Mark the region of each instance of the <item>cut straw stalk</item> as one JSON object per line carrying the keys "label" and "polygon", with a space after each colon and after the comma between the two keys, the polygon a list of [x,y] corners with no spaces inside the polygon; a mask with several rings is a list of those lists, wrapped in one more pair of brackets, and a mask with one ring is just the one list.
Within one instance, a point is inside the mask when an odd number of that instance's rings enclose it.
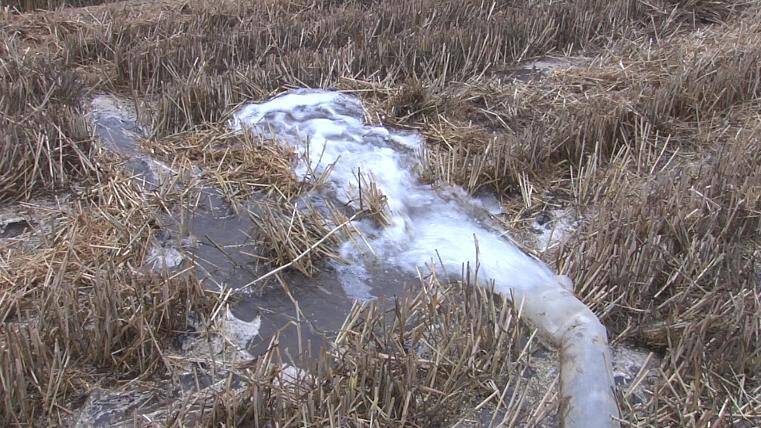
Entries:
{"label": "cut straw stalk", "polygon": [[332,229],[308,248],[297,255],[291,261],[276,268],[264,274],[240,288],[235,291],[237,292],[242,292],[270,277],[279,273],[299,262],[303,258],[307,256],[327,240],[362,214],[364,214],[364,210],[356,213],[351,217]]}

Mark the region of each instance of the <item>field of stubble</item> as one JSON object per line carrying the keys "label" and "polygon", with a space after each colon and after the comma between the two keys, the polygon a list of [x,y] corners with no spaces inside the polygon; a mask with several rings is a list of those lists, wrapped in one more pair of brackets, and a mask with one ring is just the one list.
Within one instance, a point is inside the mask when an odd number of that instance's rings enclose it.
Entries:
{"label": "field of stubble", "polygon": [[[352,91],[368,106],[370,121],[423,133],[428,147],[419,169],[425,180],[458,184],[473,193],[488,191],[499,195],[506,213],[499,220],[525,247],[574,280],[576,292],[601,318],[613,343],[635,344],[659,356],[645,399],[617,390],[624,426],[758,426],[761,417],[761,7],[754,1],[665,0],[565,1],[400,0],[334,1],[97,1],[11,0],[0,12],[0,204],[6,212],[35,212],[24,217],[20,233],[3,232],[0,248],[0,419],[7,425],[72,425],[93,390],[141,384],[161,390],[142,402],[153,414],[133,419],[141,425],[376,426],[451,426],[480,403],[506,424],[551,424],[557,396],[531,397],[523,392],[533,365],[518,314],[499,296],[462,284],[442,284],[434,276],[390,310],[371,305],[351,310],[333,348],[311,357],[308,380],[289,386],[281,380],[284,356],[275,346],[246,364],[225,361],[223,381],[191,394],[172,395],[179,374],[198,361],[176,352],[178,336],[190,334],[189,317],[212,329],[228,297],[199,283],[191,266],[177,273],[155,272],[143,268],[164,213],[194,202],[188,185],[166,185],[148,192],[94,139],[87,113],[94,94],[111,93],[129,100],[150,134],[140,147],[179,171],[175,182],[185,183],[183,172],[202,170],[201,182],[216,186],[231,205],[252,192],[263,192],[272,202],[266,217],[258,218],[268,263],[310,275],[334,254],[327,224],[317,213],[305,213],[293,229],[293,201],[317,183],[302,184],[293,176],[288,150],[226,133],[224,125],[240,102],[262,100],[291,87],[316,87]],[[548,249],[526,232],[537,220],[560,222],[563,215],[574,224]],[[408,350],[423,341],[433,350],[424,358]],[[366,215],[382,217],[380,203],[371,204]],[[235,148],[219,152],[220,140]],[[219,361],[203,360],[206,369]]]}

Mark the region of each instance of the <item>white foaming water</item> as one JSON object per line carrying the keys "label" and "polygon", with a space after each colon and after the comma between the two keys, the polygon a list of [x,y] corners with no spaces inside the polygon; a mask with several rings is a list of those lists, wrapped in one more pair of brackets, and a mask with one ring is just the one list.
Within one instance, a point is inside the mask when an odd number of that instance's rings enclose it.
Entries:
{"label": "white foaming water", "polygon": [[[359,99],[336,92],[296,89],[262,103],[245,105],[234,117],[232,125],[237,131],[246,128],[263,137],[281,140],[293,146],[306,159],[296,166],[296,173],[303,179],[310,173],[319,174],[335,164],[328,180],[334,197],[357,208],[356,195],[358,171],[373,174],[378,188],[386,195],[390,211],[390,225],[381,229],[369,220],[356,221],[355,226],[363,232],[374,251],[376,260],[412,273],[427,263],[443,264],[449,274],[460,275],[464,262],[476,266],[476,240],[478,244],[478,275],[481,280],[494,280],[496,289],[506,294],[512,289],[526,291],[557,281],[555,276],[546,265],[532,258],[478,219],[489,217],[483,203],[468,196],[458,189],[436,189],[420,182],[412,171],[417,163],[416,152],[423,144],[421,136],[364,124],[364,109]],[[367,249],[352,241],[342,244],[341,256],[353,264],[340,270],[347,293],[353,297],[363,299],[370,297],[367,288],[362,285],[367,275],[363,267],[369,256]]]}

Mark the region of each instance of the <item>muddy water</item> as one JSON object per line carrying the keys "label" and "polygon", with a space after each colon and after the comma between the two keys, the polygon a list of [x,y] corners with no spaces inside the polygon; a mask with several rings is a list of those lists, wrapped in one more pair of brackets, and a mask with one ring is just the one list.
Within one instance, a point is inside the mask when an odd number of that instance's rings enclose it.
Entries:
{"label": "muddy water", "polygon": [[[261,319],[260,334],[247,345],[248,351],[255,356],[265,351],[274,335],[278,332],[280,349],[298,361],[299,353],[308,352],[318,356],[320,347],[325,346],[340,328],[355,300],[353,296],[347,295],[334,265],[324,265],[312,278],[295,271],[286,271],[276,279],[249,287],[237,296],[231,309],[234,316],[244,321],[250,321],[257,317]],[[187,235],[181,241],[192,241],[193,245],[186,245],[186,252],[198,268],[197,275],[212,289],[223,287],[237,289],[244,287],[272,269],[270,265],[261,263],[254,255],[259,254],[253,239],[257,228],[248,211],[256,212],[255,197],[245,206],[235,210],[213,189],[206,188],[202,190],[203,201],[190,212],[184,213]],[[365,283],[369,290],[368,298],[392,298],[417,280],[414,276],[378,269]],[[172,217],[174,231],[179,230],[178,213]]]}
{"label": "muddy water", "polygon": [[[392,298],[418,279],[413,275],[382,267],[369,268],[369,274],[364,279],[361,292],[352,292],[348,295],[339,278],[340,265],[327,265],[311,278],[296,272],[287,272],[281,275],[282,282],[274,280],[251,287],[244,293],[237,294],[231,309],[232,315],[243,321],[251,321],[260,316],[259,334],[247,344],[247,350],[256,357],[267,349],[273,336],[278,332],[280,349],[297,360],[304,351],[316,355],[341,326],[356,298]],[[165,229],[157,237],[154,266],[180,269],[176,255],[191,261],[196,267],[197,276],[211,289],[217,290],[223,287],[237,289],[249,284],[273,267],[260,263],[254,242],[257,231],[249,211],[256,212],[256,204],[263,197],[255,194],[241,206],[232,207],[215,188],[199,186],[200,198],[192,210],[172,212],[163,219]],[[129,104],[110,96],[99,96],[94,99],[92,117],[95,133],[106,148],[124,157],[126,170],[145,180],[145,190],[152,190],[174,173],[170,167],[140,151],[138,141],[147,135]]]}

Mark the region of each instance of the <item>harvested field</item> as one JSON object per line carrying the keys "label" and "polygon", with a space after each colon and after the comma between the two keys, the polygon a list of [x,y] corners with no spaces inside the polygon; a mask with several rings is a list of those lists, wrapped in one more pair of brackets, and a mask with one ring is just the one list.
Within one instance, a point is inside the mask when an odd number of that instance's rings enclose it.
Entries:
{"label": "harvested field", "polygon": [[[572,292],[598,316],[611,343],[619,426],[759,426],[761,420],[761,5],[752,1],[480,1],[470,0],[278,1],[28,1],[5,2],[0,9],[0,346],[0,421],[7,426],[133,425],[212,426],[574,426],[558,369],[558,348],[501,285],[512,280],[488,263],[507,254],[484,254],[498,246],[474,233],[463,238],[474,251],[452,270],[451,248],[438,248],[424,261],[399,259],[404,238],[382,239],[401,217],[469,212],[472,218],[454,223],[511,237],[517,247],[573,280]],[[276,117],[296,130],[240,126],[245,108],[260,109],[286,91],[290,94],[345,94],[314,111],[294,109]],[[395,191],[389,184],[394,168],[372,169],[372,157],[354,157],[349,129],[368,139],[390,134],[396,151],[377,145],[410,171],[418,190]],[[333,137],[345,142],[346,153],[335,158],[309,124],[327,121],[347,126]],[[408,203],[420,188],[433,197],[413,210]],[[350,159],[361,160],[350,181],[342,176]],[[301,87],[334,92],[298,92]]]}

